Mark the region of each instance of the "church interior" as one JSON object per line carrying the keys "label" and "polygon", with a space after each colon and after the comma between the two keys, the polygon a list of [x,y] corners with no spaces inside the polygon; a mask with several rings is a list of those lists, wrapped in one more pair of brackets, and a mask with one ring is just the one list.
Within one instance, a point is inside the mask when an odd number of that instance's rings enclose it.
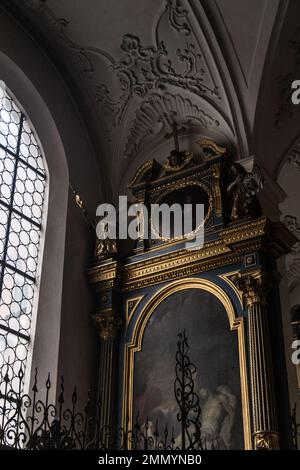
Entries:
{"label": "church interior", "polygon": [[[292,99],[294,84],[300,80],[300,1],[293,0],[0,0],[0,447],[121,449],[298,450],[300,443],[300,108]],[[192,231],[167,237],[161,225],[138,213],[137,240],[99,239],[96,234],[98,206],[105,203],[118,207],[120,196],[126,196],[129,204],[202,205],[204,221],[201,227],[193,220]],[[191,248],[187,241],[198,234],[203,228],[203,244]],[[150,228],[157,237],[141,236]]]}

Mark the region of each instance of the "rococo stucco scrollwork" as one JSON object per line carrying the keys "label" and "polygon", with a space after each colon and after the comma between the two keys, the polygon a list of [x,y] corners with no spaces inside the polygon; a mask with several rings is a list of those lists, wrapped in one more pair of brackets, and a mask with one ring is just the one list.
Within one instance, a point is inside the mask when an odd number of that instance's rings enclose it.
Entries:
{"label": "rococo stucco scrollwork", "polygon": [[51,1],[23,0],[16,3],[17,8],[22,8],[27,15],[42,28],[49,28],[57,42],[57,53],[67,55],[71,67],[76,67],[80,71],[88,101],[92,102],[102,135],[103,152],[110,163],[120,161],[120,178],[124,168],[129,165],[143,152],[149,152],[152,146],[165,145],[165,135],[170,123],[174,121],[186,127],[187,135],[204,136],[213,131],[221,134],[223,143],[235,143],[239,135],[235,132],[234,117],[223,76],[219,72],[219,66],[190,3],[177,0],[160,0],[151,6],[152,16],[145,27],[147,40],[135,31],[134,22],[127,31],[116,31],[114,35],[115,47],[111,47],[109,43],[101,46],[87,43],[83,45],[76,41],[73,33],[78,26],[74,21],[73,12],[68,10],[68,16],[57,12],[56,6]]}

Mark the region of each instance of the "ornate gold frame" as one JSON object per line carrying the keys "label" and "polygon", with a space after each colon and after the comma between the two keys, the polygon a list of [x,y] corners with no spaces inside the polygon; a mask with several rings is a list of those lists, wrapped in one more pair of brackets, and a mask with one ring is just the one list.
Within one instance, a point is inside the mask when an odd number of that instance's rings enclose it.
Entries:
{"label": "ornate gold frame", "polygon": [[[182,182],[172,183],[166,190],[159,194],[159,196],[152,201],[157,204],[158,204],[169,194],[177,190],[182,188],[186,188],[190,186],[197,186],[201,188],[207,195],[208,199],[208,209],[203,222],[205,224],[209,219],[212,213],[213,197],[211,192],[209,188],[203,183],[197,180],[187,179]],[[157,239],[166,242],[170,242],[181,241],[190,238],[194,237],[202,228],[202,224],[191,232],[179,237],[167,238],[159,234],[159,229],[152,224],[152,217],[150,220],[152,232],[156,235]]]}
{"label": "ornate gold frame", "polygon": [[237,287],[235,283],[234,283],[232,279],[233,277],[238,275],[240,271],[236,270],[234,271],[228,272],[224,274],[220,275],[218,275],[219,278],[226,282],[235,293],[239,301],[242,308],[243,308],[243,297],[241,292]]}
{"label": "ornate gold frame", "polygon": [[240,317],[236,317],[233,305],[228,295],[216,284],[208,280],[201,278],[187,278],[175,281],[164,287],[157,292],[144,307],[134,328],[131,342],[124,345],[124,369],[123,386],[124,396],[122,414],[122,421],[124,428],[132,429],[133,413],[133,385],[134,375],[135,353],[141,351],[144,332],[148,321],[150,317],[157,307],[167,298],[174,293],[180,291],[188,289],[201,289],[211,293],[217,297],[223,305],[227,313],[231,330],[238,333],[239,358],[241,389],[244,438],[245,449],[248,450],[252,449],[252,442],[250,417],[248,379],[245,344],[245,333],[244,318]]}
{"label": "ornate gold frame", "polygon": [[[253,221],[246,221],[238,226],[234,225],[230,228],[222,229],[218,232],[219,239],[207,242],[201,250],[190,250],[182,249],[171,251],[167,253],[160,253],[161,249],[172,245],[168,244],[153,248],[149,251],[150,256],[143,258],[144,253],[138,255],[137,260],[121,266],[115,261],[110,261],[92,267],[89,271],[90,283],[95,285],[96,291],[104,291],[113,287],[116,278],[122,278],[122,292],[130,292],[164,282],[186,277],[206,271],[242,262],[245,255],[256,251],[262,246],[262,237],[266,235],[269,225],[268,220],[264,217]],[[180,242],[175,242],[174,245]]]}

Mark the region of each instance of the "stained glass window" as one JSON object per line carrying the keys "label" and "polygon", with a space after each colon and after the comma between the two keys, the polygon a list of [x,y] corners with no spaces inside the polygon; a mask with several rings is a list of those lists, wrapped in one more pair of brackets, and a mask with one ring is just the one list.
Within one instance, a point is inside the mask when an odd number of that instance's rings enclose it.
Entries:
{"label": "stained glass window", "polygon": [[[25,368],[28,350],[31,339],[31,321],[37,288],[36,280],[39,255],[40,236],[41,232],[44,196],[46,184],[46,174],[42,154],[33,129],[28,119],[7,90],[0,83],[0,371],[4,364],[8,364],[7,370],[9,374],[12,387],[17,386],[20,367]],[[0,395],[4,393],[1,384]]]}

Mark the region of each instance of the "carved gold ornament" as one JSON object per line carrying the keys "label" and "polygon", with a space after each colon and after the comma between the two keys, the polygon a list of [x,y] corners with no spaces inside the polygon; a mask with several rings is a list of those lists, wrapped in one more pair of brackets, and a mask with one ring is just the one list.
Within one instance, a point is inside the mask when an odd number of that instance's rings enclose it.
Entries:
{"label": "carved gold ornament", "polygon": [[270,431],[265,431],[263,432],[259,432],[255,434],[254,439],[254,445],[256,450],[275,450],[279,449],[278,434],[274,432]]}
{"label": "carved gold ornament", "polygon": [[112,309],[105,309],[96,314],[92,318],[96,323],[99,329],[100,337],[102,340],[106,340],[115,338],[117,334],[119,329],[122,325],[122,320],[116,310]]}
{"label": "carved gold ornament", "polygon": [[177,159],[177,161],[175,155],[171,154],[167,159],[163,166],[164,170],[168,173],[175,173],[180,171],[184,169],[187,165],[191,163],[193,159],[193,153],[191,152],[181,152],[179,153],[183,155]]}

